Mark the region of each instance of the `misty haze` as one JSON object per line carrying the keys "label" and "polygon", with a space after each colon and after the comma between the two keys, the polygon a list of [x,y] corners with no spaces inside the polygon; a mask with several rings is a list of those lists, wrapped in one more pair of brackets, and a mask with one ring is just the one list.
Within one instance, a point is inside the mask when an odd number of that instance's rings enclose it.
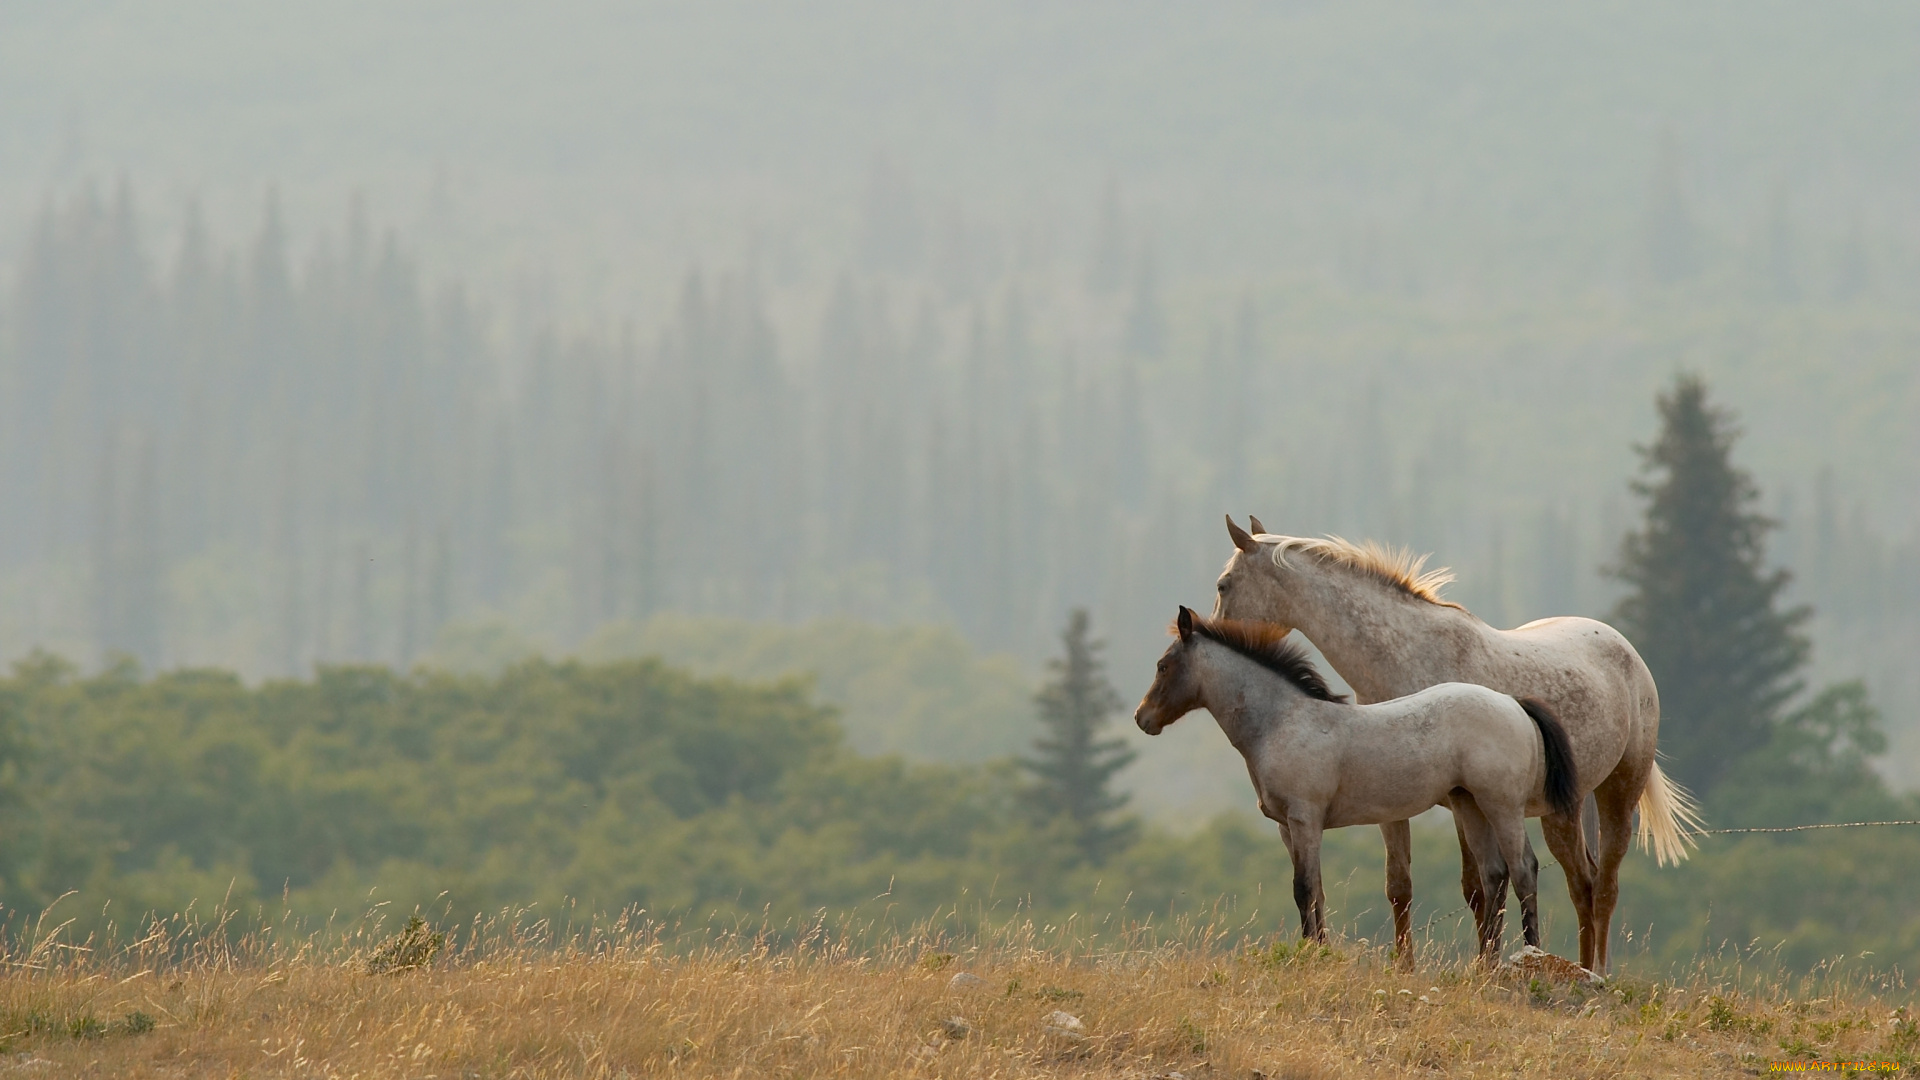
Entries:
{"label": "misty haze", "polygon": [[[1784,606],[1810,605],[1804,695],[1859,679],[1887,745],[1854,740],[1896,807],[1920,777],[1920,8],[1881,4],[1393,5],[806,4],[147,4],[100,2],[0,7],[0,656],[26,688],[55,656],[67,681],[230,672],[236,695],[363,675],[428,695],[440,674],[492,687],[535,658],[610,665],[653,656],[696,679],[804,676],[855,754],[990,772],[1037,738],[1035,700],[1075,609],[1085,609],[1109,679],[1131,709],[1180,603],[1206,612],[1231,545],[1221,515],[1294,536],[1381,540],[1454,569],[1445,597],[1501,629],[1557,614],[1609,619],[1623,598],[1622,541],[1643,520],[1642,457],[1676,376],[1698,375],[1732,427],[1732,462],[1752,475]],[[102,857],[149,906],[191,900],[200,881],[252,873],[258,897],[318,912],[392,878],[431,898],[429,858],[344,840],[311,866],[252,863],[268,840],[196,841],[157,826]],[[1190,721],[1150,745],[1115,715],[1138,759],[1114,777],[1148,827],[1179,835],[1255,819],[1243,765],[1210,723]],[[79,863],[6,878],[15,907],[87,881]],[[1366,833],[1347,913],[1378,921],[1378,841]],[[1457,887],[1423,854],[1420,902],[1455,908]],[[1259,823],[1268,897],[1283,896],[1286,852]],[[651,895],[581,871],[593,889],[604,907]],[[516,903],[514,889],[462,877],[455,896]],[[1557,869],[1543,876],[1545,905],[1566,907]]]}

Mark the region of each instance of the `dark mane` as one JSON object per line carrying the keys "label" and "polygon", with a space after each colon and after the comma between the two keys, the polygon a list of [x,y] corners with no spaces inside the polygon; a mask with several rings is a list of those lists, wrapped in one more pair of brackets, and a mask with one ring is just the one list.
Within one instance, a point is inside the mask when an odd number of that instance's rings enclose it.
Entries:
{"label": "dark mane", "polygon": [[1310,697],[1324,701],[1345,703],[1348,697],[1332,692],[1302,646],[1295,643],[1278,627],[1265,623],[1196,617],[1192,620],[1195,632],[1226,647],[1282,677]]}

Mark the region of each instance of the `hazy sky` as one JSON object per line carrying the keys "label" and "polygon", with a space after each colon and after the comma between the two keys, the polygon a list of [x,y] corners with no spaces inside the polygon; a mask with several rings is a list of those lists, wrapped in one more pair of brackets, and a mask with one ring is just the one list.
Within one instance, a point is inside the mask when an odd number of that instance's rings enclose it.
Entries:
{"label": "hazy sky", "polygon": [[6,236],[51,184],[83,174],[135,176],[161,220],[195,192],[219,221],[252,222],[265,185],[280,184],[296,221],[333,220],[349,189],[365,188],[386,220],[421,218],[437,175],[464,225],[462,259],[543,266],[565,278],[636,258],[621,249],[666,244],[679,254],[742,242],[742,224],[850,211],[871,159],[887,153],[936,201],[979,213],[1049,220],[1084,210],[1112,171],[1176,252],[1246,261],[1314,219],[1358,217],[1417,232],[1463,215],[1506,236],[1589,244],[1592,218],[1625,224],[1641,199],[1659,131],[1676,132],[1707,213],[1748,214],[1776,187],[1800,192],[1803,214],[1838,214],[1837,200],[1912,222],[1920,112],[1920,9],[1898,4],[1493,5],[1269,4],[1182,8],[1105,4],[482,4],[438,2],[258,6],[188,2],[0,4],[0,209]]}

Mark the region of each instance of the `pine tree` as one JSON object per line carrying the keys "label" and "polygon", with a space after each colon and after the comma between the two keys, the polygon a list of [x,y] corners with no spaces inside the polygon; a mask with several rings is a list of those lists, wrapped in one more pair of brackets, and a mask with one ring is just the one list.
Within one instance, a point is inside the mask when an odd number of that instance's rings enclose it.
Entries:
{"label": "pine tree", "polygon": [[1118,739],[1100,738],[1100,730],[1123,703],[1105,677],[1099,653],[1103,643],[1090,640],[1090,618],[1084,609],[1074,609],[1062,637],[1066,654],[1048,664],[1055,677],[1035,696],[1045,734],[1034,742],[1035,757],[1021,761],[1036,781],[1028,793],[1033,810],[1046,821],[1065,821],[1075,834],[1081,852],[1091,862],[1099,863],[1130,840],[1135,827],[1133,821],[1113,816],[1127,804],[1127,795],[1109,790],[1112,777],[1135,759],[1135,752]]}
{"label": "pine tree", "polygon": [[1643,529],[1626,536],[1613,574],[1632,588],[1612,617],[1639,650],[1658,683],[1661,705],[1661,749],[1671,757],[1676,778],[1702,796],[1710,792],[1736,761],[1768,744],[1783,705],[1804,687],[1798,673],[1808,658],[1809,642],[1799,629],[1810,613],[1806,607],[1780,610],[1780,595],[1790,579],[1786,570],[1765,568],[1764,540],[1775,523],[1753,509],[1760,495],[1750,476],[1729,459],[1736,433],[1730,414],[1709,404],[1705,383],[1686,374],[1656,400],[1663,428],[1653,445],[1639,448],[1647,476],[1631,486],[1648,501]]}

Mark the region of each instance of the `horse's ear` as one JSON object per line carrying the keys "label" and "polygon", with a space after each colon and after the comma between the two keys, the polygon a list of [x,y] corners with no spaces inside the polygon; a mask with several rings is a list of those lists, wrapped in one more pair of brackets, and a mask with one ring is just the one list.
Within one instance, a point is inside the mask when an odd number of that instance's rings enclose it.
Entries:
{"label": "horse's ear", "polygon": [[1249,514],[1249,524],[1251,533],[1255,535],[1265,534],[1268,532],[1256,516]]}
{"label": "horse's ear", "polygon": [[1189,642],[1192,636],[1194,628],[1194,612],[1182,604],[1178,611],[1176,622],[1178,633],[1183,643]]}
{"label": "horse's ear", "polygon": [[1251,535],[1234,523],[1229,513],[1226,517],[1226,523],[1229,534],[1236,548],[1243,552],[1253,553],[1257,551],[1259,546],[1253,539]]}

